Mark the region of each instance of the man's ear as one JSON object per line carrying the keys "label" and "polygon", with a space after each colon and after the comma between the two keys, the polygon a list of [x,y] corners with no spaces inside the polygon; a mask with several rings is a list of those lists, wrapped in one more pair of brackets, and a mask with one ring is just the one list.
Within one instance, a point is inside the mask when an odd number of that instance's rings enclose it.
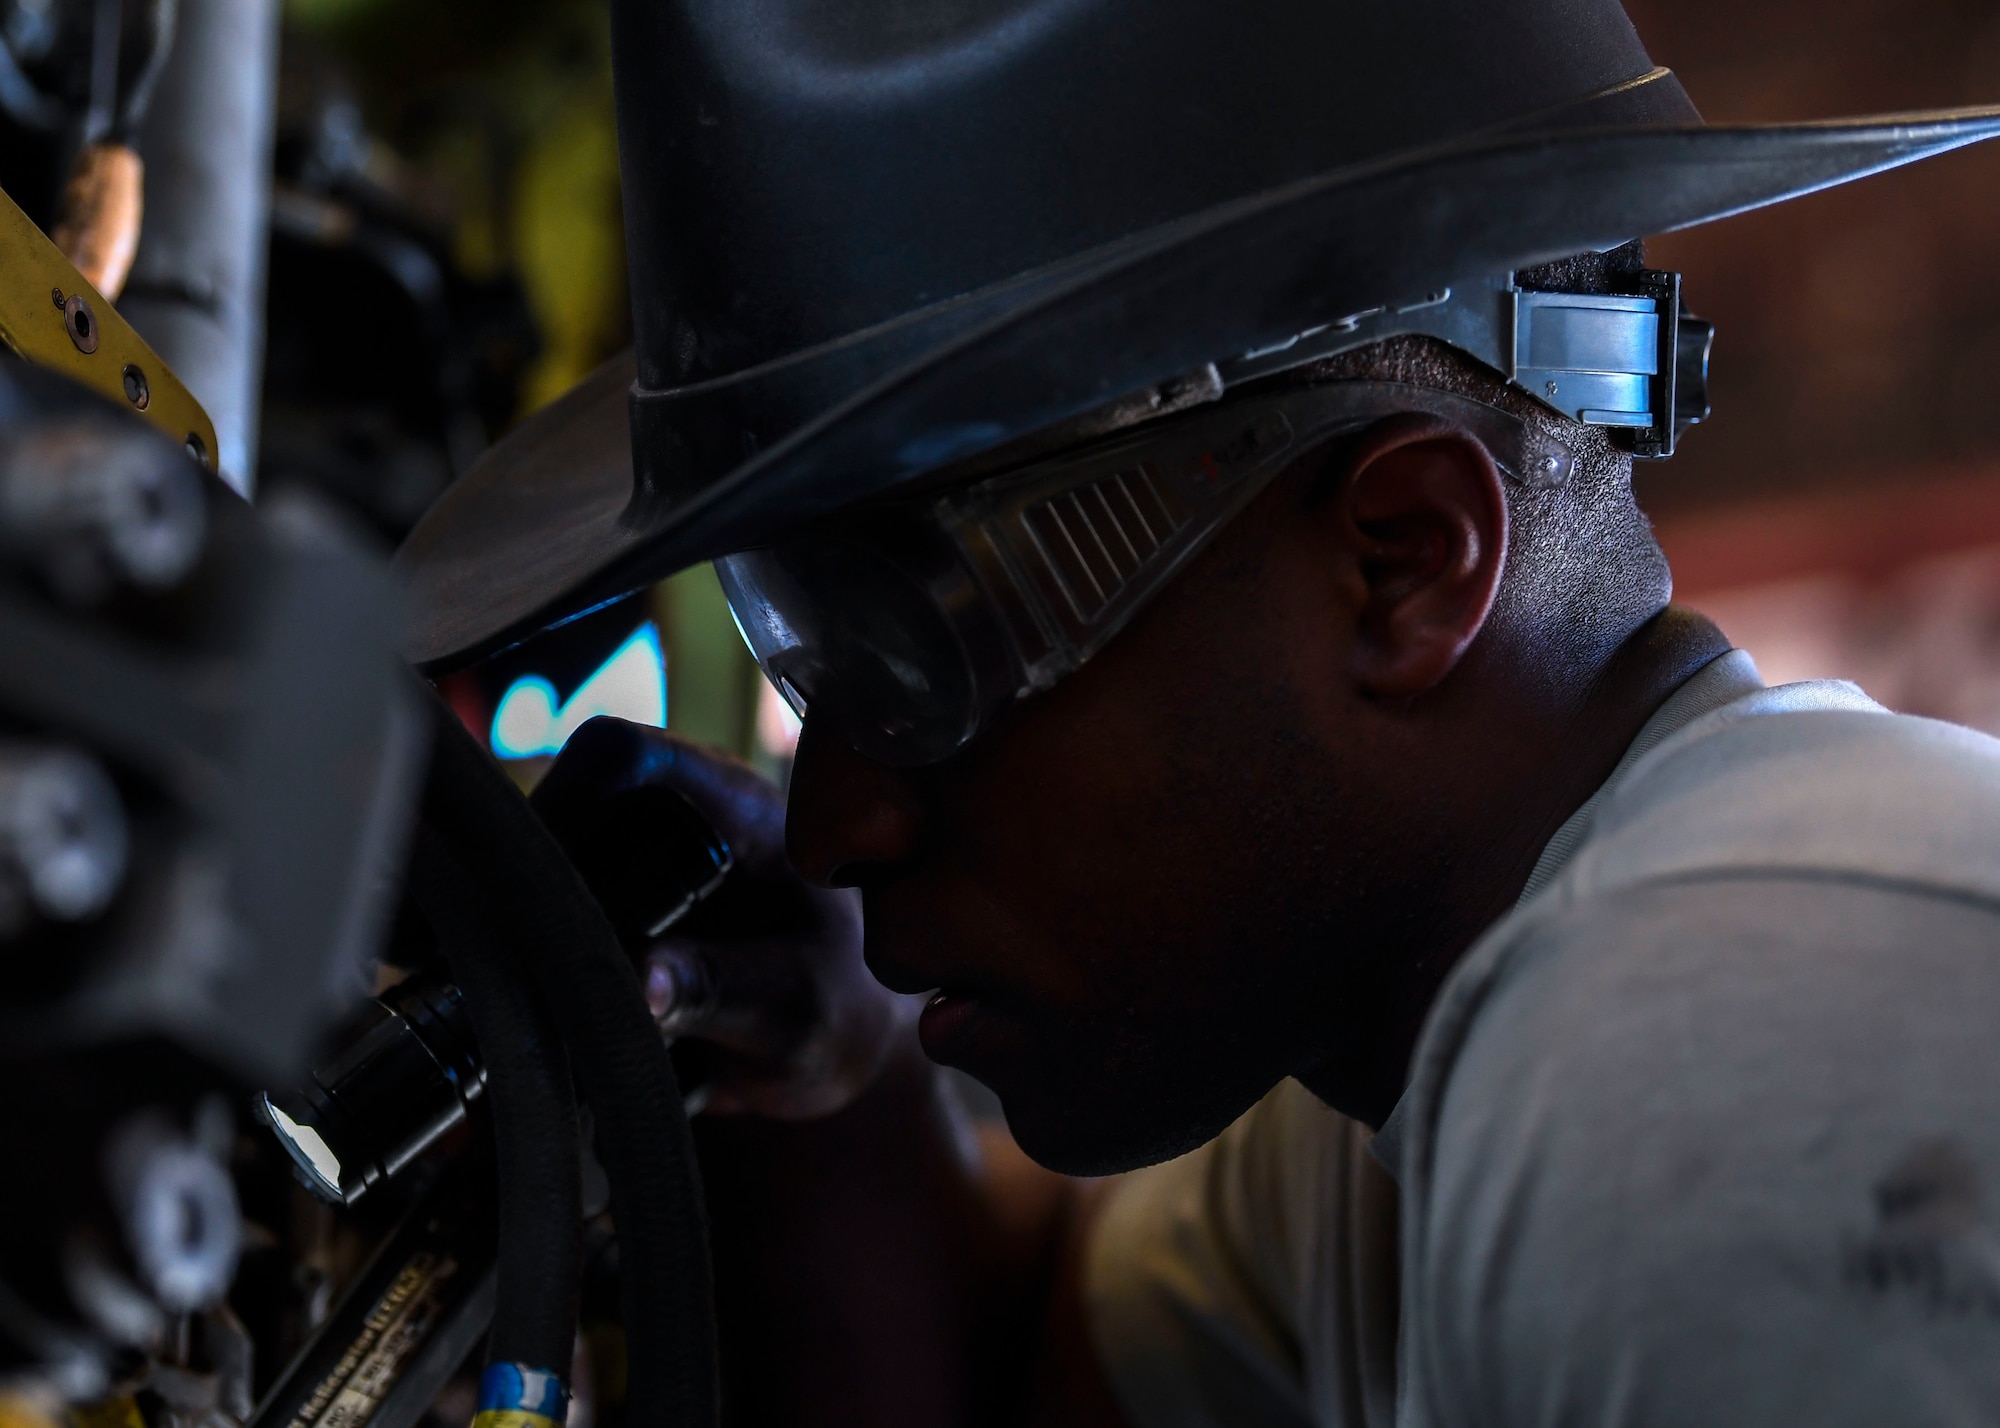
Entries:
{"label": "man's ear", "polygon": [[1362,689],[1381,698],[1411,697],[1435,687],[1455,668],[1482,629],[1493,606],[1505,566],[1509,528],[1503,479],[1485,448],[1472,436],[1432,419],[1412,418],[1384,422],[1351,447],[1345,482],[1333,499],[1364,591],[1353,652],[1353,675]]}

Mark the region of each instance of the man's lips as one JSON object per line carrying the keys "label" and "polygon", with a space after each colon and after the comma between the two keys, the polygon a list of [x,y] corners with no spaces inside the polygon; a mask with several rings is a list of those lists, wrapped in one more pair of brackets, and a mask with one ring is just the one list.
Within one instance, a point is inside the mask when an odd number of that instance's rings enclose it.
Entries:
{"label": "man's lips", "polygon": [[950,973],[870,952],[866,959],[870,971],[877,981],[892,991],[906,995],[924,995],[928,999],[918,1021],[918,1035],[926,1055],[935,1061],[947,1062],[952,1045],[963,1040],[969,1023],[975,1018],[982,998],[979,986],[958,980]]}
{"label": "man's lips", "polygon": [[979,1000],[975,997],[940,989],[931,996],[919,1018],[918,1035],[926,1055],[934,1061],[950,1065],[955,1044],[963,1042],[979,1010]]}
{"label": "man's lips", "polygon": [[951,937],[900,938],[873,929],[864,956],[870,972],[880,984],[898,993],[927,998],[916,1028],[925,1054],[934,1062],[964,1067],[1002,1057],[1017,1047],[1021,1032],[1019,1017],[1030,1009],[1022,1003],[1022,990],[990,969],[967,965],[967,959],[945,951],[959,944]]}

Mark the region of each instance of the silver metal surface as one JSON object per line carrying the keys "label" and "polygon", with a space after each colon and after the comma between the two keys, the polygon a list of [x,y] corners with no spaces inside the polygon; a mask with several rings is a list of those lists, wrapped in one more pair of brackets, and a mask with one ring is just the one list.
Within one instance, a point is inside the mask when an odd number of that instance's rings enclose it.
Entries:
{"label": "silver metal surface", "polygon": [[216,424],[218,465],[225,479],[245,496],[252,492],[263,343],[263,309],[274,124],[279,4],[274,0],[181,0],[172,50],[138,140],[146,171],[146,225],[120,310],[194,393]]}
{"label": "silver metal surface", "polygon": [[1587,425],[1642,429],[1656,426],[1653,378],[1659,373],[1660,321],[1657,302],[1649,298],[1526,292],[1518,294],[1513,380],[1534,396],[1568,416]]}

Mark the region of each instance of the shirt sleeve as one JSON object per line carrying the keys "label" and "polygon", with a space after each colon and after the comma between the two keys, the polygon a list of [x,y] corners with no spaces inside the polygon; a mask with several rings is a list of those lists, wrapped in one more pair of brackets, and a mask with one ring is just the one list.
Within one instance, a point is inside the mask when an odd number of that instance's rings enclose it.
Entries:
{"label": "shirt sleeve", "polygon": [[1185,1157],[1126,1177],[1114,1188],[1093,1232],[1084,1281],[1090,1322],[1107,1375],[1136,1428],[1385,1428],[1394,1419],[1397,1213],[1395,1184],[1369,1153],[1369,1133],[1288,1080],[1214,1141]]}
{"label": "shirt sleeve", "polygon": [[1720,1424],[1917,1425],[1994,1422],[2000,1390],[2000,909],[1979,899],[1860,879],[1744,875],[1642,886],[1531,922],[1424,1054],[1426,1093],[1405,1158],[1408,1424],[1705,1428]]}

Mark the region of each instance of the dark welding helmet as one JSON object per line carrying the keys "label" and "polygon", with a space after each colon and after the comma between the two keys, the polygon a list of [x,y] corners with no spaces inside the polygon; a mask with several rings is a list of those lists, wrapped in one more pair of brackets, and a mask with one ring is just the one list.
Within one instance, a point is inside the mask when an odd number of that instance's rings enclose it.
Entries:
{"label": "dark welding helmet", "polygon": [[612,24],[636,349],[522,427],[444,496],[401,552],[415,607],[407,654],[433,670],[467,661],[700,560],[771,546],[796,528],[1097,413],[1172,407],[1188,389],[1219,401],[1248,381],[1390,335],[1421,332],[1452,342],[1572,418],[1621,429],[1638,455],[1664,455],[1694,409],[1674,378],[1698,375],[1701,330],[1683,322],[1669,277],[1638,274],[1627,291],[1576,294],[1523,291],[1520,270],[1766,205],[2000,133],[1995,109],[1774,127],[1705,127],[1673,74],[1653,64],[1616,0],[838,0],[612,0]]}

